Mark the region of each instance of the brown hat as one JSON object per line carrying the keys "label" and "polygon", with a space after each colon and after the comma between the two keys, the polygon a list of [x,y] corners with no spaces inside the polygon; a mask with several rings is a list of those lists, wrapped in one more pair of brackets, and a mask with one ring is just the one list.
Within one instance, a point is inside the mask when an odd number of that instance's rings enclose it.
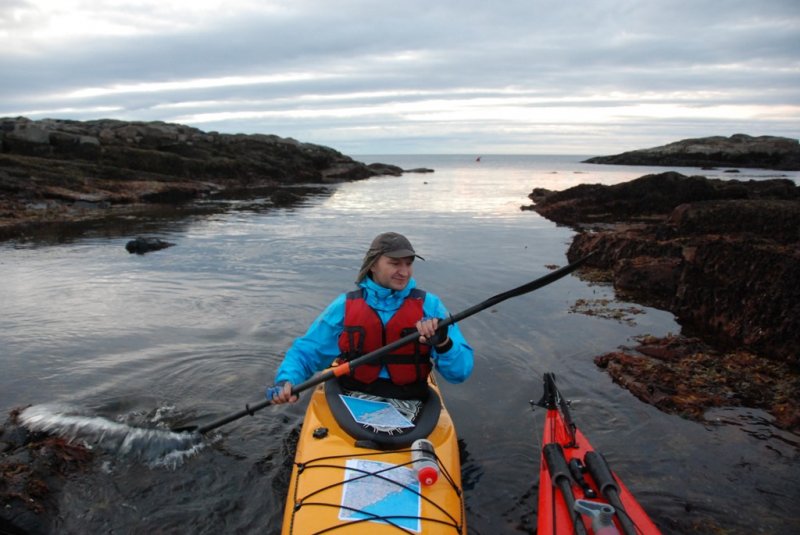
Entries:
{"label": "brown hat", "polygon": [[415,257],[424,260],[424,258],[416,254],[409,240],[404,236],[400,234],[392,232],[378,234],[372,242],[365,256],[357,278],[355,283],[360,283],[367,275],[374,264],[380,256],[384,255],[393,258]]}

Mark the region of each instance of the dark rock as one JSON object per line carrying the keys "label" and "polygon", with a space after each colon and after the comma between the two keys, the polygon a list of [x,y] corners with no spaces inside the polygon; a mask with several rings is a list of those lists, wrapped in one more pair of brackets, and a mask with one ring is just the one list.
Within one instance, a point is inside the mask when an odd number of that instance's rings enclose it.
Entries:
{"label": "dark rock", "polygon": [[158,238],[154,238],[150,237],[146,238],[138,237],[137,238],[128,242],[125,247],[129,253],[142,255],[148,252],[159,250],[173,246],[174,243],[167,242]]}
{"label": "dark rock", "polygon": [[340,161],[334,163],[322,172],[322,182],[338,182],[345,181],[360,180],[376,176],[375,172],[362,164],[356,162]]}
{"label": "dark rock", "polygon": [[543,188],[534,188],[531,194],[527,196],[535,203],[539,203],[556,193],[555,191]]}
{"label": "dark rock", "polygon": [[278,189],[269,197],[275,206],[284,207],[291,206],[299,202],[303,199],[303,196],[288,190],[282,189]]}
{"label": "dark rock", "polygon": [[676,413],[692,419],[701,420],[706,410],[712,407],[743,406],[764,409],[774,416],[776,425],[794,432],[800,431],[800,411],[795,400],[800,394],[800,382],[789,364],[775,362],[742,350],[725,353],[717,351],[698,339],[679,336],[661,338],[639,337],[637,346],[595,357],[595,363],[608,372],[614,381],[627,389],[640,399],[670,413]]}
{"label": "dark rock", "polygon": [[724,348],[738,347],[779,360],[798,363],[797,347],[800,339],[800,290],[796,282],[800,277],[800,255],[796,243],[787,245],[751,234],[727,235],[712,234],[676,237],[662,240],[656,238],[651,229],[650,233],[644,230],[619,233],[615,231],[585,232],[576,236],[568,252],[569,259],[577,259],[592,251],[598,252],[589,262],[593,267],[611,269],[615,288],[626,296],[644,304],[672,311],[683,326]]}
{"label": "dark rock", "polygon": [[[666,339],[636,348],[635,355],[623,350],[597,358],[598,365],[607,368],[614,379],[642,399],[667,410],[698,418],[706,407],[737,404],[764,408],[774,414],[781,426],[798,429],[800,416],[791,401],[800,385],[796,368],[800,362],[800,250],[800,188],[789,180],[723,181],[663,172],[613,186],[583,185],[541,197],[533,209],[555,222],[572,226],[578,230],[566,256],[572,261],[594,252],[587,265],[595,270],[608,273],[620,297],[673,312],[684,330],[708,345],[691,352],[684,343]],[[780,386],[779,397],[765,399],[765,381]],[[727,390],[716,388],[715,377],[724,377]],[[749,375],[756,368],[759,375]]]}
{"label": "dark rock", "polygon": [[29,440],[30,434],[26,428],[19,426],[4,426],[0,431],[0,452],[3,452],[20,448],[26,444]]}
{"label": "dark rock", "polygon": [[686,176],[676,172],[647,175],[631,181],[610,186],[595,184],[591,185],[583,184],[566,190],[545,195],[537,194],[547,190],[536,189],[528,197],[537,196],[536,212],[561,224],[574,225],[579,223],[633,221],[650,222],[656,219],[663,219],[681,204],[703,201],[737,199],[771,199],[800,200],[800,189],[789,179],[774,179],[758,181],[720,180],[697,176]]}
{"label": "dark rock", "polygon": [[800,242],[800,200],[748,199],[744,200],[710,201],[682,204],[673,209],[665,222],[674,234],[686,236],[707,234],[711,231],[716,234],[726,234],[753,235],[767,238],[782,244]]}
{"label": "dark rock", "polygon": [[[15,534],[36,534],[53,533],[52,524],[58,516],[59,495],[67,478],[86,470],[92,461],[93,455],[90,450],[61,438],[41,433],[30,433],[20,426],[18,419],[20,409],[14,409],[0,430],[4,443],[12,445],[0,454],[0,532]],[[9,441],[5,441],[9,437],[14,437]]]}
{"label": "dark rock", "polygon": [[656,303],[668,303],[677,292],[681,271],[681,260],[677,258],[666,258],[642,256],[637,256],[633,258],[622,258],[615,267],[615,276],[614,283],[616,288],[628,295],[635,296],[645,294],[647,300]]}
{"label": "dark rock", "polygon": [[[365,179],[380,174],[402,174],[400,167],[383,164],[365,165],[330,148],[272,135],[221,134],[203,131],[183,125],[160,122],[127,122],[108,119],[84,122],[49,119],[34,121],[21,117],[0,119],[0,239],[6,239],[39,224],[53,224],[80,219],[108,217],[104,214],[69,210],[77,202],[100,203],[112,209],[137,205],[162,204],[177,205],[213,194],[220,199],[228,192],[242,199],[244,190],[256,192],[288,185],[328,183]],[[29,208],[43,202],[56,204],[55,209],[44,211]]]}
{"label": "dark rock", "polygon": [[631,165],[683,166],[696,167],[737,167],[788,170],[800,170],[800,145],[796,139],[772,136],[753,137],[743,134],[735,134],[728,138],[720,136],[683,140],[659,147],[631,151],[615,155],[590,158],[585,163]]}
{"label": "dark rock", "polygon": [[414,169],[403,170],[403,173],[417,173],[421,174],[432,173],[436,172],[432,169],[428,168],[412,168]]}
{"label": "dark rock", "polygon": [[379,163],[373,163],[366,166],[373,171],[378,175],[401,176],[404,171],[400,167],[392,165]]}

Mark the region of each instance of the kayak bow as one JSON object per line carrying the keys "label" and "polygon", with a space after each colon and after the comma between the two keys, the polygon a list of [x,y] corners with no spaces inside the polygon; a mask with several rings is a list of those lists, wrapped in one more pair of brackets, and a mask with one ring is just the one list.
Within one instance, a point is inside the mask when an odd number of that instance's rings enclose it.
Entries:
{"label": "kayak bow", "polygon": [[619,533],[626,535],[657,535],[661,532],[627,488],[611,469],[603,456],[594,450],[572,419],[567,402],[555,386],[555,374],[545,373],[544,378],[544,393],[537,405],[547,408],[541,454],[538,505],[538,535],[611,535]]}
{"label": "kayak bow", "polygon": [[[419,417],[430,422],[417,424],[427,428],[388,436],[354,437],[348,429],[346,410],[337,399],[341,392],[334,381],[319,385],[312,394],[299,437],[284,514],[282,533],[304,535],[322,533],[362,534],[369,535],[408,533],[463,535],[467,532],[461,480],[460,457],[455,427],[442,401],[432,374],[429,379],[428,412]],[[424,481],[414,469],[415,437],[421,433],[430,442],[433,460],[440,475],[433,481]]]}

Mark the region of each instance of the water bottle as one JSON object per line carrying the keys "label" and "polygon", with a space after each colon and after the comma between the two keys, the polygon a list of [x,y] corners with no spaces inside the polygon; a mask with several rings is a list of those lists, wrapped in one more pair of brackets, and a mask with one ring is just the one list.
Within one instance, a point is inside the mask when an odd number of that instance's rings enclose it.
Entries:
{"label": "water bottle", "polygon": [[417,475],[419,481],[422,485],[427,486],[433,485],[437,480],[439,475],[439,469],[433,445],[428,439],[417,439],[412,445],[412,465]]}

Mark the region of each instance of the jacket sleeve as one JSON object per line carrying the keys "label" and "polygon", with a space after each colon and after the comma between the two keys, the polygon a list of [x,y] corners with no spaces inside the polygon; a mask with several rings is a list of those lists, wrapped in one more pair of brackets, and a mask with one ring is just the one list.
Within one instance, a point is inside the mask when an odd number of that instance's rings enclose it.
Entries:
{"label": "jacket sleeve", "polygon": [[307,380],[315,373],[328,367],[339,355],[338,340],[343,328],[346,294],[341,294],[316,318],[303,336],[295,340],[287,352],[276,374],[275,383],[288,381],[295,385]]}
{"label": "jacket sleeve", "polygon": [[[432,356],[436,370],[441,374],[444,379],[451,383],[461,383],[469,377],[473,368],[473,350],[466,340],[457,324],[453,324],[449,327],[448,334],[454,344],[448,351],[440,353],[433,347]],[[441,300],[435,295],[428,292],[423,305],[423,312],[426,317],[447,318],[449,314]]]}

